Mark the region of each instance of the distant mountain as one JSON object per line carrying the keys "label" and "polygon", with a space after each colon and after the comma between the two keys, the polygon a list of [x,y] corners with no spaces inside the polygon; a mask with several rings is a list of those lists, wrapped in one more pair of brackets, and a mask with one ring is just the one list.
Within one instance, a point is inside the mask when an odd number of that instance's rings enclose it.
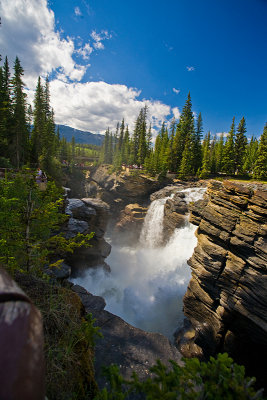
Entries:
{"label": "distant mountain", "polygon": [[94,134],[88,131],[82,131],[68,126],[62,125],[58,125],[55,127],[59,127],[60,137],[65,137],[69,143],[74,135],[75,141],[76,143],[80,143],[97,145],[101,145],[104,139],[104,135],[100,134]]}

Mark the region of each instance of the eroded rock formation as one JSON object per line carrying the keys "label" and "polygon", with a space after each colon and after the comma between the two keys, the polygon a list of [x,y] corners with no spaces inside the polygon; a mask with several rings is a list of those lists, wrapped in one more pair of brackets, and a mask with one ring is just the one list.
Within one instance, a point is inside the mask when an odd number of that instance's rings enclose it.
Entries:
{"label": "eroded rock formation", "polygon": [[193,255],[189,261],[192,271],[192,277],[184,298],[184,313],[191,323],[187,322],[185,328],[178,335],[179,348],[185,356],[197,355],[204,358],[217,352],[227,351],[236,361],[246,365],[248,373],[257,374],[261,379],[263,371],[260,360],[265,360],[267,355],[267,213],[267,191],[246,185],[242,185],[228,181],[223,182],[211,181],[208,186],[206,198],[191,205],[191,222],[199,226],[197,232],[198,243]]}
{"label": "eroded rock formation", "polygon": [[147,211],[148,207],[143,207],[137,203],[133,204],[128,204],[121,212],[118,221],[115,225],[113,232],[113,238],[114,242],[117,242],[121,244],[125,243],[127,244],[137,242],[139,238],[142,227]]}
{"label": "eroded rock formation", "polygon": [[113,213],[113,217],[117,217],[121,211],[127,206],[125,205],[137,203],[142,206],[146,204],[150,194],[163,187],[166,186],[167,182],[171,182],[170,178],[160,181],[155,179],[151,179],[141,173],[133,174],[120,173],[119,175],[110,172],[110,166],[102,165],[91,172],[91,173],[87,180],[86,188],[87,189],[89,197],[91,192],[98,197],[109,204]]}
{"label": "eroded rock formation", "polygon": [[87,198],[81,199],[68,199],[68,202],[66,212],[70,217],[64,231],[65,236],[68,238],[73,237],[79,233],[86,234],[94,232],[94,236],[91,241],[91,247],[81,247],[66,259],[67,263],[71,265],[72,269],[72,275],[76,275],[86,268],[102,265],[109,269],[108,265],[105,262],[105,258],[110,254],[111,248],[110,244],[105,241],[104,236],[109,216],[109,206],[99,199]]}
{"label": "eroded rock formation", "polygon": [[158,358],[167,366],[170,359],[174,360],[179,364],[181,361],[181,355],[175,346],[171,344],[167,338],[161,334],[157,333],[146,332],[129,324],[119,317],[105,310],[105,300],[101,297],[92,295],[79,285],[75,285],[71,288],[79,295],[87,313],[91,313],[96,320],[96,325],[100,327],[103,337],[97,340],[95,348],[95,370],[97,382],[101,388],[105,385],[105,379],[101,373],[102,365],[108,366],[112,364],[117,364],[124,378],[129,379],[134,370],[140,378],[145,378],[151,375],[149,370],[156,362]]}

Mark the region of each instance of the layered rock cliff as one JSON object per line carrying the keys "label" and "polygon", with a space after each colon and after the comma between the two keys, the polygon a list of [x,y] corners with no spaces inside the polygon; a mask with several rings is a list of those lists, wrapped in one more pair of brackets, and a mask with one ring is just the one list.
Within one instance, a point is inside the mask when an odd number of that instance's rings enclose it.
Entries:
{"label": "layered rock cliff", "polygon": [[246,365],[248,373],[256,374],[264,384],[264,372],[261,366],[261,360],[265,360],[267,355],[267,223],[267,191],[262,188],[242,185],[228,181],[223,182],[211,181],[208,186],[206,198],[191,205],[191,222],[199,226],[197,232],[198,243],[191,258],[188,262],[192,270],[192,277],[184,298],[184,313],[188,319],[183,330],[177,337],[178,347],[185,356],[193,356],[197,355],[204,358],[217,352],[227,351],[236,361]]}

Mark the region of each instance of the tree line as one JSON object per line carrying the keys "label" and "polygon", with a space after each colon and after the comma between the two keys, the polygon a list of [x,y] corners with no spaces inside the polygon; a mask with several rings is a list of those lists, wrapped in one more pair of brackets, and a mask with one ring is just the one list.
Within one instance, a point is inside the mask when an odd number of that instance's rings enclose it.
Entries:
{"label": "tree line", "polygon": [[244,116],[236,127],[234,117],[229,131],[226,137],[222,133],[218,138],[215,134],[212,138],[210,131],[203,137],[203,123],[201,113],[197,116],[196,121],[193,115],[191,97],[189,93],[178,122],[173,118],[169,126],[164,122],[155,140],[154,146],[152,146],[152,126],[147,124],[147,116],[148,110],[147,106],[142,108],[136,120],[132,136],[123,118],[121,124],[118,123],[114,134],[107,128],[101,151],[100,162],[114,165],[114,170],[119,170],[122,164],[140,166],[150,175],[165,174],[169,171],[175,174],[182,179],[195,176],[205,178],[221,173],[229,175],[248,175],[257,179],[263,179],[267,177],[267,122],[259,140],[253,136],[249,142],[246,136],[246,124]]}
{"label": "tree line", "polygon": [[[13,168],[19,169],[24,166],[35,168],[39,165],[49,175],[58,179],[63,159],[69,164],[73,161],[75,156],[83,154],[87,154],[90,150],[81,145],[77,148],[74,137],[69,144],[64,137],[60,138],[59,129],[56,129],[54,118],[54,112],[50,104],[50,98],[49,81],[47,77],[44,83],[39,76],[34,97],[33,108],[28,103],[23,80],[24,70],[18,57],[15,58],[12,77],[7,56],[2,66],[0,66],[0,167]],[[95,149],[92,145],[91,152],[95,154]]]}

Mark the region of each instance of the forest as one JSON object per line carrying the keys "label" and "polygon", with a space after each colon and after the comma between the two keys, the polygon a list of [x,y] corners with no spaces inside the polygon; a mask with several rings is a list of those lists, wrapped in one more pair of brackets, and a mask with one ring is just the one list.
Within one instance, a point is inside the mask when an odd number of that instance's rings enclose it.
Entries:
{"label": "forest", "polygon": [[178,123],[174,118],[167,128],[165,121],[156,137],[154,147],[152,143],[151,125],[147,126],[148,107],[142,108],[136,120],[133,135],[129,135],[129,130],[124,120],[118,126],[114,135],[108,128],[106,132],[100,159],[104,163],[113,164],[114,168],[118,170],[122,164],[140,167],[153,176],[160,174],[166,174],[167,171],[175,174],[182,179],[190,177],[206,178],[220,174],[228,175],[239,175],[262,179],[266,178],[267,174],[267,123],[259,140],[253,136],[249,142],[246,133],[246,122],[243,116],[236,129],[234,117],[229,132],[225,138],[223,133],[219,137],[211,136],[210,131],[203,137],[203,124],[201,112],[197,117],[196,122],[193,114],[191,97],[189,93]]}
{"label": "forest", "polygon": [[[142,107],[136,121],[132,135],[124,119],[118,124],[114,134],[107,128],[100,152],[99,163],[112,164],[115,170],[119,171],[123,165],[139,167],[152,176],[169,172],[176,174],[178,178],[183,179],[190,177],[206,178],[220,174],[245,176],[256,179],[265,179],[267,175],[267,122],[260,138],[252,137],[249,141],[246,135],[246,122],[244,116],[236,126],[234,117],[227,135],[212,136],[210,132],[203,134],[203,124],[201,112],[195,120],[193,112],[191,97],[189,93],[178,122],[173,118],[170,123],[164,122],[153,144],[151,123],[148,127],[148,106]],[[23,80],[24,70],[17,56],[14,64],[14,71],[12,77],[7,56],[0,68],[0,167],[19,168],[26,165],[35,169],[38,165],[49,175],[57,179],[62,164],[74,163],[74,159],[86,157],[96,162],[99,155],[99,147],[91,145],[76,145],[74,136],[70,144],[56,129],[54,112],[50,104],[50,94],[48,77],[43,84],[40,76],[36,86],[33,109],[28,103]]]}
{"label": "forest", "polygon": [[0,68],[0,167],[5,168],[14,168],[19,169],[25,166],[31,168],[41,167],[50,176],[58,181],[60,177],[60,173],[62,164],[69,165],[73,164],[75,158],[94,158],[98,156],[99,148],[93,145],[80,144],[76,144],[74,136],[69,144],[63,136],[61,139],[59,129],[55,126],[54,112],[50,104],[50,97],[49,82],[48,77],[43,84],[39,76],[35,92],[33,109],[27,102],[27,97],[23,80],[24,71],[18,58],[15,59],[12,77],[7,56],[3,64]]}

